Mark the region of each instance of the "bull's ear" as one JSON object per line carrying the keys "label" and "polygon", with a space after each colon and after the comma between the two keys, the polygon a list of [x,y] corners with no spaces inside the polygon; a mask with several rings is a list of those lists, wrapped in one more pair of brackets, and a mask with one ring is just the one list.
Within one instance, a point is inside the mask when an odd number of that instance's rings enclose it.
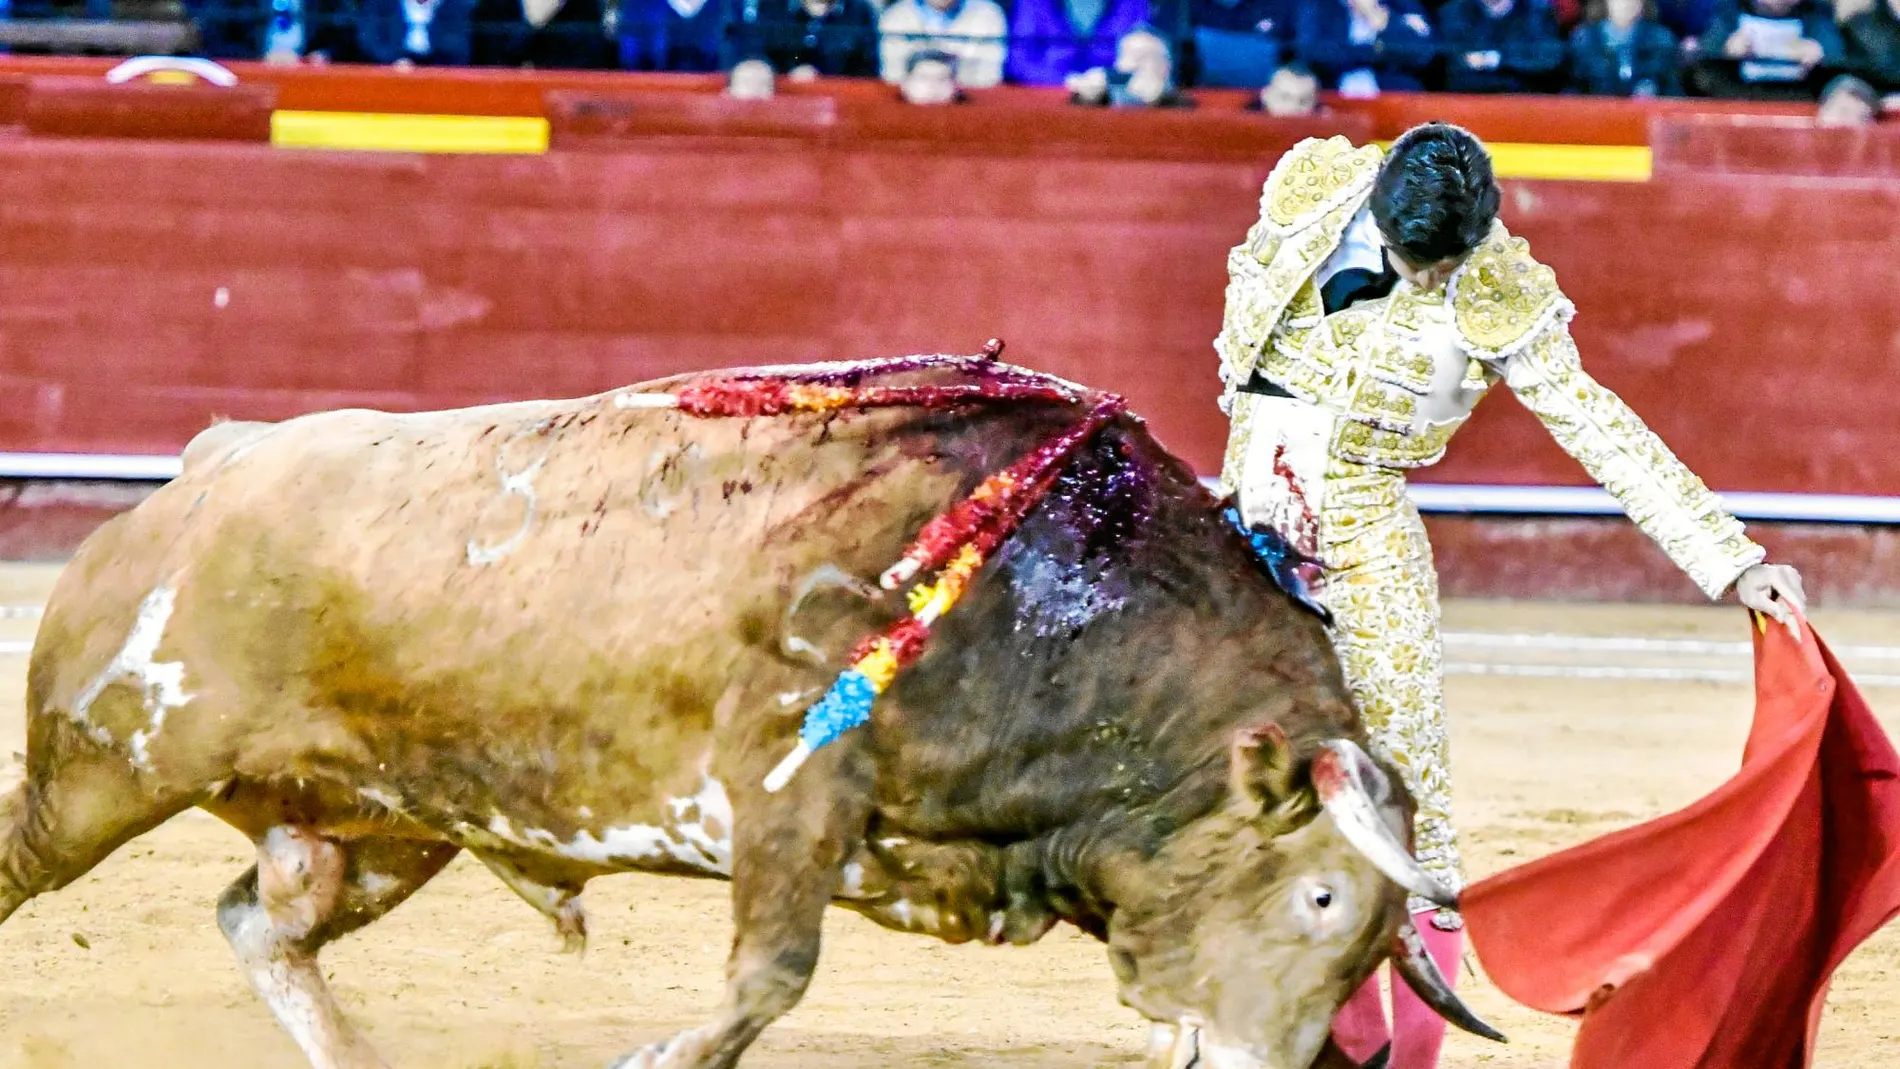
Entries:
{"label": "bull's ear", "polygon": [[1235,737],[1231,757],[1231,786],[1235,797],[1257,815],[1274,811],[1292,798],[1299,789],[1292,746],[1283,729],[1276,723],[1257,728],[1242,729]]}

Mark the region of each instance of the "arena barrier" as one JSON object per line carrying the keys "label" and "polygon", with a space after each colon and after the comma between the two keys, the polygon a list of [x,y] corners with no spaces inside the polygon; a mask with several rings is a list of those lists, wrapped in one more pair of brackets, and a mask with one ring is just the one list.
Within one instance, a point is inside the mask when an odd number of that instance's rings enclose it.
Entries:
{"label": "arena barrier", "polygon": [[[1394,97],[1306,122],[1274,122],[1223,100],[1190,114],[1076,110],[1024,89],[958,109],[909,109],[873,83],[791,93],[763,108],[725,100],[708,79],[478,72],[248,71],[234,88],[77,84],[86,62],[10,59],[0,69],[0,154],[0,454],[0,478],[110,480],[113,456],[168,457],[214,417],[269,419],[342,406],[413,409],[591,392],[689,368],[978,348],[992,335],[1009,342],[1008,358],[1124,394],[1170,446],[1212,475],[1224,435],[1211,341],[1219,323],[1227,253],[1255,219],[1259,185],[1279,152],[1309,134],[1378,139],[1423,107],[1497,137],[1568,136],[1613,149],[1655,123],[1655,166],[1646,181],[1507,180],[1504,220],[1550,263],[1581,312],[1574,328],[1589,369],[1624,396],[1691,465],[1795,560],[1839,575],[1820,599],[1878,604],[1900,589],[1900,558],[1880,552],[1900,494],[1900,457],[1883,447],[1892,418],[1882,399],[1900,304],[1875,265],[1894,257],[1900,191],[1881,132],[1800,130],[1777,174],[1762,173],[1774,108],[1697,119],[1672,104]],[[1420,501],[1434,511],[1447,587],[1455,592],[1677,598],[1692,591],[1592,490],[1582,472],[1507,395],[1484,403],[1444,464],[1422,476]],[[452,100],[492,103],[497,116],[532,111],[548,124],[546,151],[500,155],[287,151],[258,144],[258,115],[279,127],[289,106],[438,108]],[[131,478],[164,477],[163,460],[134,460]]]}

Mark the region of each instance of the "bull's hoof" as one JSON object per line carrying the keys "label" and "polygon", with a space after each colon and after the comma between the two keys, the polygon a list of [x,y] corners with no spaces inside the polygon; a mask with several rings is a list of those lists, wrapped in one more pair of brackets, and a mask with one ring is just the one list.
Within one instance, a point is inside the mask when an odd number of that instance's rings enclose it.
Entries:
{"label": "bull's hoof", "polygon": [[682,1032],[663,1042],[650,1045],[611,1063],[607,1069],[684,1069],[689,1064],[684,1059],[684,1048],[690,1045],[691,1032]]}

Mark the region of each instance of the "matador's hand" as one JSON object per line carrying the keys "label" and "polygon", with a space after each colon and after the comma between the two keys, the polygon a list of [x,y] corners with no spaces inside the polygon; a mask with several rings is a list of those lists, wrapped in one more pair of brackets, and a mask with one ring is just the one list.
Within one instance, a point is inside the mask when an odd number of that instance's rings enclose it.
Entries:
{"label": "matador's hand", "polygon": [[1806,615],[1805,595],[1801,578],[1796,570],[1786,565],[1762,563],[1752,566],[1738,578],[1735,591],[1741,604],[1797,630],[1796,614]]}

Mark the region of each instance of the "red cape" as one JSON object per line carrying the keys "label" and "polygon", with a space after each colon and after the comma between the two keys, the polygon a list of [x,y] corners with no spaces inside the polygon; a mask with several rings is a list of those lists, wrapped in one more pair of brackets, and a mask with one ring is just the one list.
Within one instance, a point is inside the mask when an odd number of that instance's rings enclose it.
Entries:
{"label": "red cape", "polygon": [[1900,758],[1854,686],[1813,630],[1803,622],[1800,640],[1781,624],[1755,630],[1757,709],[1738,775],[1688,808],[1496,875],[1469,888],[1461,902],[1473,948],[1493,982],[1514,999],[1546,1012],[1584,1017],[1570,1063],[1572,1069],[1802,1069],[1811,1064],[1829,977],[1850,952],[1900,911]]}

